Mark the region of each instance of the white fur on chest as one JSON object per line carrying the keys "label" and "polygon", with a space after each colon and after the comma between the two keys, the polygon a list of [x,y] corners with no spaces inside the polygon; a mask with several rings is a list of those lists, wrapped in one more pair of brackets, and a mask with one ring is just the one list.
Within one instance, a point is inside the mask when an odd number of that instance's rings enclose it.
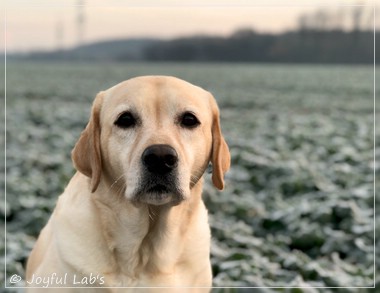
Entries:
{"label": "white fur on chest", "polygon": [[[52,222],[59,230],[54,231],[54,239],[59,242],[59,254],[73,273],[79,273],[84,275],[97,274],[104,276],[106,286],[148,286],[191,286],[195,283],[205,286],[211,286],[211,269],[209,259],[210,235],[206,210],[201,200],[191,205],[183,204],[160,211],[159,215],[149,215],[150,211],[147,206],[136,207],[128,203],[123,204],[117,203],[101,202],[94,200],[94,194],[78,194],[74,192],[76,183],[68,186],[67,190],[60,198]],[[153,225],[149,219],[157,216]],[[96,192],[103,192],[101,188]]]}

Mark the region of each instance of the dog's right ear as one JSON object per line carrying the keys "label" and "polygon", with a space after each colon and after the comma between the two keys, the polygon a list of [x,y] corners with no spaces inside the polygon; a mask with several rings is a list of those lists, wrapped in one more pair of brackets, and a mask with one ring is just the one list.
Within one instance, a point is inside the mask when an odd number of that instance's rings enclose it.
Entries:
{"label": "dog's right ear", "polygon": [[77,170],[91,179],[91,192],[94,192],[97,188],[100,182],[102,164],[100,144],[100,112],[104,94],[104,92],[100,92],[96,97],[93,104],[90,119],[84,131],[83,131],[72,152],[72,158],[74,166]]}

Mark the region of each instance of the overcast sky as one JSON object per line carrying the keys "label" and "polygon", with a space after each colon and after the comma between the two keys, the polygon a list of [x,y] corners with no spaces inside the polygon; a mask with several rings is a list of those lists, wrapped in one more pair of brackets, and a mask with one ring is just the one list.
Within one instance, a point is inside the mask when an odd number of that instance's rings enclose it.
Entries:
{"label": "overcast sky", "polygon": [[[365,1],[345,0],[250,0],[151,0],[25,0],[3,0],[6,8],[6,46],[8,52],[36,50],[47,50],[76,46],[79,42],[88,43],[99,40],[109,39],[139,37],[149,37],[170,38],[183,35],[206,34],[228,35],[238,28],[251,28],[261,32],[271,32],[276,33],[296,28],[298,19],[301,14],[310,14],[319,9],[349,11],[353,5],[365,5],[367,14],[372,15],[370,6],[376,3],[372,0]],[[2,48],[6,47],[2,38]]]}

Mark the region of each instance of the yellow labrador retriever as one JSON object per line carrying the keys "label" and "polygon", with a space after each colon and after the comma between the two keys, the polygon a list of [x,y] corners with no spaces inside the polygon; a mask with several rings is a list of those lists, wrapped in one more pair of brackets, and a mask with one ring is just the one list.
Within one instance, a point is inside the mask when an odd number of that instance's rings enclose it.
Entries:
{"label": "yellow labrador retriever", "polygon": [[59,199],[56,207],[48,223],[41,233],[28,261],[26,281],[30,291],[39,289],[31,287],[73,287],[67,291],[83,292],[80,287],[101,287],[107,292],[116,292],[111,287],[187,287],[191,291],[209,291],[212,283],[212,276],[209,256],[210,250],[210,233],[207,212],[201,197],[203,181],[202,176],[211,160],[213,167],[212,182],[221,191],[224,187],[224,174],[230,167],[230,153],[221,132],[218,107],[213,97],[209,92],[177,78],[161,76],[147,76],[130,79],[98,94],[94,101],[90,120],[71,153],[74,165],[78,170]]}

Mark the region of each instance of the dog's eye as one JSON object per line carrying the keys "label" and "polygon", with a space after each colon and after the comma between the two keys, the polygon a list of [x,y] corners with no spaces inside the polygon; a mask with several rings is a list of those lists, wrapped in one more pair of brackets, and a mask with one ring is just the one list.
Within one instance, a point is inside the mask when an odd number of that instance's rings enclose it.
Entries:
{"label": "dog's eye", "polygon": [[193,128],[197,127],[200,123],[199,121],[193,113],[187,112],[181,116],[180,121],[181,126],[187,128]]}
{"label": "dog's eye", "polygon": [[128,112],[125,112],[121,114],[115,122],[115,125],[122,128],[129,128],[135,126],[137,121],[136,120],[132,113]]}

